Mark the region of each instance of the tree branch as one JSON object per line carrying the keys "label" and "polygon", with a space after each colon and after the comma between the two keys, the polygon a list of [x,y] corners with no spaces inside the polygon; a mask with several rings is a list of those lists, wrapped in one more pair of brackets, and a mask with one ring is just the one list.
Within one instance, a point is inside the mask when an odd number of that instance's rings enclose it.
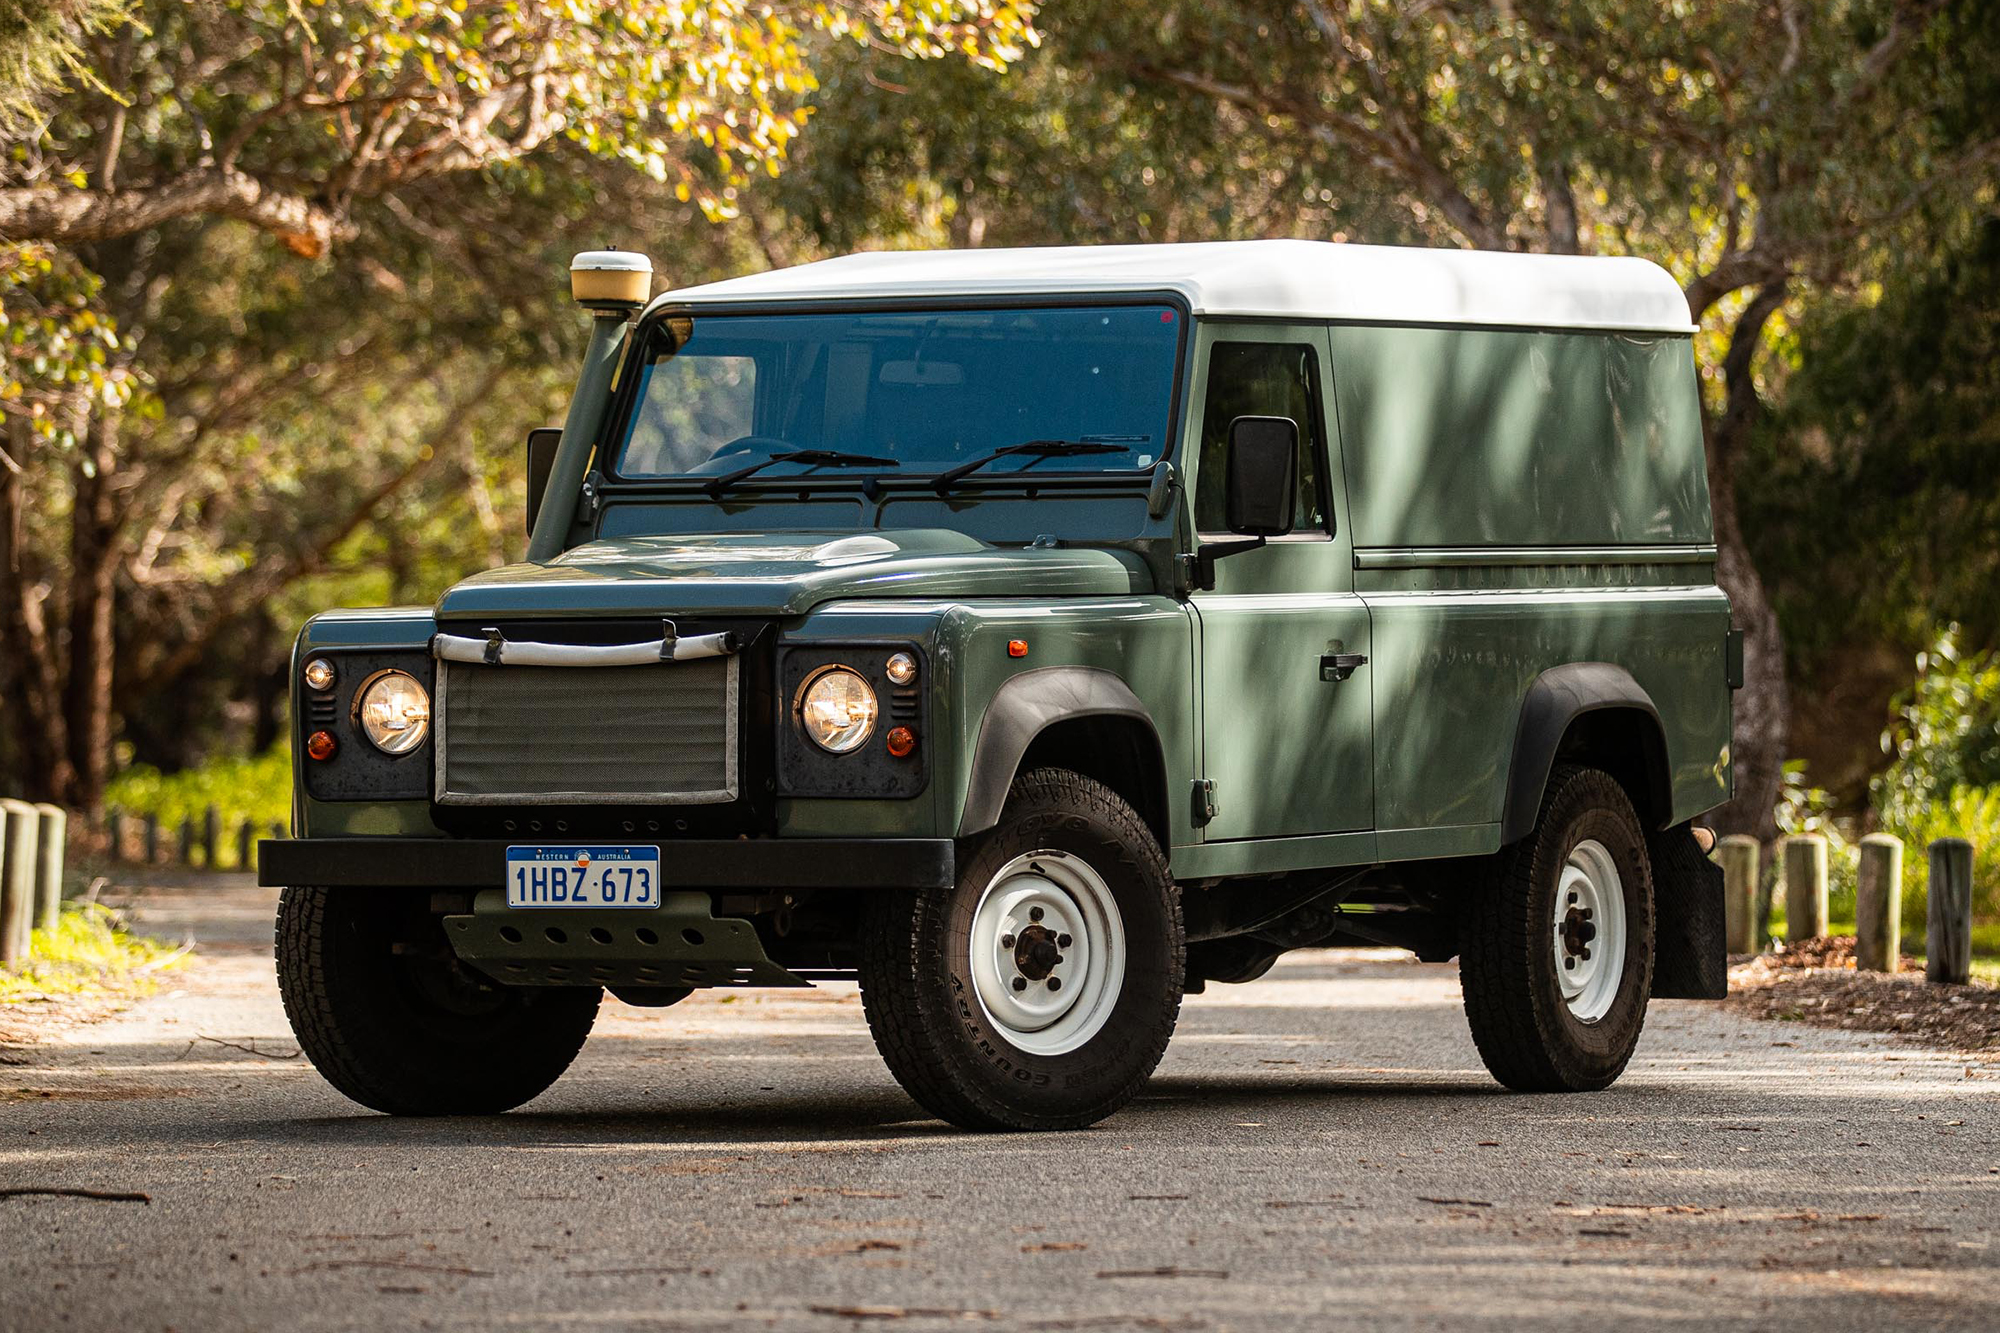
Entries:
{"label": "tree branch", "polygon": [[355,228],[345,218],[315,200],[271,186],[243,172],[228,168],[201,168],[156,185],[123,189],[114,194],[102,190],[40,185],[0,189],[0,236],[10,240],[48,240],[68,246],[116,238],[181,218],[204,214],[232,217],[275,234],[301,255],[318,256],[336,241],[352,237]]}

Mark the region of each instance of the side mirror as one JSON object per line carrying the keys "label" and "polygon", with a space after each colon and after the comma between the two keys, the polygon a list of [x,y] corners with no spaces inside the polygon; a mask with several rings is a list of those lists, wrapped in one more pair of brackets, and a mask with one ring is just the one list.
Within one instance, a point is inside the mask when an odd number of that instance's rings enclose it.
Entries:
{"label": "side mirror", "polygon": [[1239,416],[1230,423],[1227,444],[1226,483],[1226,518],[1230,530],[1241,535],[1260,538],[1288,535],[1293,529],[1296,498],[1299,426],[1289,418],[1266,416]]}
{"label": "side mirror", "polygon": [[527,482],[526,522],[528,533],[532,535],[553,468],[562,435],[562,428],[538,428],[530,431],[527,437]]}

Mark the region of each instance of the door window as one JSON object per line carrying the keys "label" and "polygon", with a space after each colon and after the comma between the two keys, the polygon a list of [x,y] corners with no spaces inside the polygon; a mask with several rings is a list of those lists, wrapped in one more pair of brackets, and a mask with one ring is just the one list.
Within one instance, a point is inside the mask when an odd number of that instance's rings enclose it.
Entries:
{"label": "door window", "polygon": [[1295,505],[1295,529],[1300,533],[1323,534],[1328,528],[1319,461],[1322,453],[1315,350],[1300,343],[1218,342],[1210,348],[1205,408],[1202,423],[1196,518],[1200,532],[1226,532],[1226,455],[1229,424],[1240,415],[1283,416],[1299,424],[1298,496]]}

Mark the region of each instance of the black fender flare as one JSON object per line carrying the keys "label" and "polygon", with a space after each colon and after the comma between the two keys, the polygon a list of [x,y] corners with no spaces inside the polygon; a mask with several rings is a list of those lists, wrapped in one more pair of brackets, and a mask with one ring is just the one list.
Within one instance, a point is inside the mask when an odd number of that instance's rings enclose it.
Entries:
{"label": "black fender flare", "polygon": [[1120,717],[1140,721],[1149,737],[1154,758],[1165,768],[1157,729],[1147,709],[1122,678],[1105,669],[1074,666],[1056,666],[1028,670],[1010,678],[995,692],[984,714],[975,746],[957,833],[961,838],[985,831],[997,825],[1008,791],[1022,760],[1036,736],[1056,723],[1086,717]]}
{"label": "black fender flare", "polygon": [[[1574,720],[1587,713],[1608,709],[1636,710],[1651,720],[1640,761],[1655,793],[1671,793],[1664,734],[1659,711],[1647,693],[1623,666],[1600,662],[1581,662],[1544,670],[1529,687],[1520,706],[1501,822],[1501,845],[1511,844],[1532,832],[1561,741]],[[1649,808],[1644,801],[1634,801],[1648,829],[1663,827],[1670,814],[1672,797],[1668,796],[1665,809]]]}

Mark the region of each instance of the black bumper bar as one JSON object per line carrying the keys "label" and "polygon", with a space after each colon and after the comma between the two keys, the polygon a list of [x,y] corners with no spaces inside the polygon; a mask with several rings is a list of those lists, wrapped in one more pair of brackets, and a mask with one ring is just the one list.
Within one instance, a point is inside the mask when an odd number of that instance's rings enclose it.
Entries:
{"label": "black bumper bar", "polygon": [[[954,842],[947,839],[763,839],[755,840],[691,840],[660,843],[662,877],[668,889],[764,890],[847,889],[913,889],[950,886],[955,878]],[[259,843],[258,880],[264,886],[461,889],[503,887],[508,840],[375,837],[266,840]]]}

